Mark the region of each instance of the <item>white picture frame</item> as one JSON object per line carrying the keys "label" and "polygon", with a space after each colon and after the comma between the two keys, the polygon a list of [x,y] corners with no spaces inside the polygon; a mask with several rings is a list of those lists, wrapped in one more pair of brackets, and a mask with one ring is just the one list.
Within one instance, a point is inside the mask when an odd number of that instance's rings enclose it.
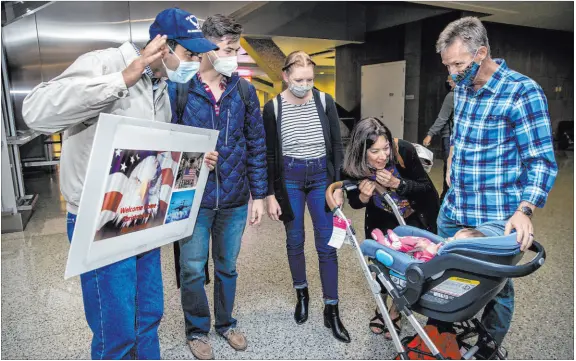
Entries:
{"label": "white picture frame", "polygon": [[[65,273],[65,279],[90,271],[185,238],[192,234],[209,172],[201,157],[207,152],[215,150],[219,131],[101,113],[98,122],[87,171]],[[187,169],[186,180],[177,174],[182,169]],[[190,164],[194,164],[194,174]]]}

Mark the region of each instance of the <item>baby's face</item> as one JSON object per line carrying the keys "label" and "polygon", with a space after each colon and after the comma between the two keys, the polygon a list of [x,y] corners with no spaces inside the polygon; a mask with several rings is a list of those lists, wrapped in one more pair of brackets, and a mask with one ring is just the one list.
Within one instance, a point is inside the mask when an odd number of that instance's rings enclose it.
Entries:
{"label": "baby's face", "polygon": [[451,241],[457,239],[476,238],[481,237],[485,237],[485,235],[479,231],[475,229],[471,228],[465,228],[460,230],[452,237],[448,238],[447,241]]}

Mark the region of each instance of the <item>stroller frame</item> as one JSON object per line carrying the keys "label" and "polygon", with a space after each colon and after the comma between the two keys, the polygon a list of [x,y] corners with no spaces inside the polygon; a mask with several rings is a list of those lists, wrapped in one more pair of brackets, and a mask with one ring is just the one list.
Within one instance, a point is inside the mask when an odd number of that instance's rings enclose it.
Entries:
{"label": "stroller frame", "polygon": [[[335,216],[345,220],[348,243],[354,248],[363,272],[394,345],[400,359],[409,359],[408,352],[414,352],[441,360],[445,359],[414,315],[409,302],[404,296],[402,291],[396,287],[388,272],[383,272],[377,261],[369,265],[357,239],[355,230],[333,198],[333,194],[336,189],[347,191],[357,189],[357,184],[350,181],[339,181],[330,185],[326,192],[327,203]],[[500,351],[500,347],[475,317],[465,321],[452,323],[457,331],[456,337],[459,345],[467,350],[462,359],[469,359],[476,354],[482,342],[495,344],[495,351],[486,359],[504,359],[505,355]],[[396,331],[382,295],[382,285],[400,312],[409,322],[432,353],[426,353],[420,350],[410,349],[407,345],[412,337],[407,337],[402,340]],[[545,254],[543,248],[535,241],[531,249],[539,254],[527,265],[522,270],[511,272],[512,276],[519,276],[529,274],[527,270],[535,270],[544,264]],[[406,225],[395,203],[388,194],[382,194],[383,197],[393,211],[400,225]],[[469,344],[466,340],[479,335],[476,345]],[[377,280],[373,279],[372,272],[376,274]]]}

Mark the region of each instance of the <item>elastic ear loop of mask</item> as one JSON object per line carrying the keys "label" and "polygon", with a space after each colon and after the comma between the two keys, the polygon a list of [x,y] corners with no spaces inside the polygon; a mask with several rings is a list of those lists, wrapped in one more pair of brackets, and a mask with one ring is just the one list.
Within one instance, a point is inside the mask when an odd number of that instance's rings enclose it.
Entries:
{"label": "elastic ear loop of mask", "polygon": [[213,55],[217,58],[213,61],[212,61],[208,53],[205,55],[209,58],[208,59],[212,65],[214,67],[215,67],[214,63],[219,57],[214,50],[209,51],[215,54]]}
{"label": "elastic ear loop of mask", "polygon": [[[167,44],[166,45],[170,50],[175,57],[179,60],[179,63],[175,70],[177,70],[180,65],[181,62],[182,64],[182,61],[177,55],[173,49]],[[166,68],[168,68],[164,61],[163,57],[162,56],[161,60],[163,64]],[[176,71],[171,69],[170,69],[172,71]]]}

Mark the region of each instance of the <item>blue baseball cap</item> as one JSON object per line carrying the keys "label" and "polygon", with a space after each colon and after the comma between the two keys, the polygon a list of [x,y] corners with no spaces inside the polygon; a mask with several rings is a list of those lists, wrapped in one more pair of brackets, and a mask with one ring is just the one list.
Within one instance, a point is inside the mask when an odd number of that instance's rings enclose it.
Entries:
{"label": "blue baseball cap", "polygon": [[192,14],[178,8],[169,8],[159,13],[149,30],[150,38],[153,39],[158,35],[166,35],[168,39],[172,39],[188,50],[198,53],[204,53],[209,51],[219,49],[216,45],[205,38],[202,32],[197,18]]}

